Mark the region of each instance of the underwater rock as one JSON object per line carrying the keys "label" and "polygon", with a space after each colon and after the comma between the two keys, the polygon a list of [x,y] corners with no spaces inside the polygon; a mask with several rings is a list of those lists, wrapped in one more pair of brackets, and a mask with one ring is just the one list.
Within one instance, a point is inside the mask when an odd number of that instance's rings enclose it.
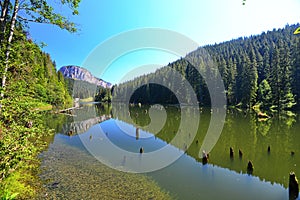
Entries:
{"label": "underwater rock", "polygon": [[61,183],[58,181],[53,183],[49,186],[51,189],[55,189],[59,187],[57,186]]}

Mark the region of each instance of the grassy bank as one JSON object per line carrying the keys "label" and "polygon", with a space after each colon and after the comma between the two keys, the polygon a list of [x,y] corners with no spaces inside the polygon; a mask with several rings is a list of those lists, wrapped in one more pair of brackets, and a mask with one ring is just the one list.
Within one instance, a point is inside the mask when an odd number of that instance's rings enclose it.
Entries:
{"label": "grassy bank", "polygon": [[88,97],[90,98],[80,99],[80,102],[93,102],[94,100],[94,98],[92,97]]}

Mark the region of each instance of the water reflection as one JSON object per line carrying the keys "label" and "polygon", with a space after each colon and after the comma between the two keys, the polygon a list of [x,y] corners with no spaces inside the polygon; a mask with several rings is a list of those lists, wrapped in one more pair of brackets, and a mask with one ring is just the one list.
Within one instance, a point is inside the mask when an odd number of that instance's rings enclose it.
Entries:
{"label": "water reflection", "polygon": [[[177,195],[179,199],[198,199],[202,197],[206,199],[212,199],[223,198],[227,195],[234,199],[275,199],[288,199],[288,191],[282,187],[288,188],[290,170],[300,175],[298,167],[300,163],[300,148],[298,142],[300,138],[298,131],[300,127],[299,115],[276,115],[269,119],[264,121],[259,120],[255,113],[235,110],[229,110],[221,136],[213,149],[209,152],[209,160],[207,165],[201,165],[202,160],[199,154],[205,136],[211,119],[211,110],[202,108],[199,124],[195,121],[196,110],[191,107],[187,107],[183,115],[178,107],[167,106],[165,110],[160,107],[151,110],[150,107],[145,106],[139,107],[130,107],[129,112],[125,112],[121,104],[116,107],[92,107],[85,107],[76,114],[75,122],[86,121],[102,116],[113,117],[109,120],[103,120],[101,124],[95,120],[96,126],[92,126],[92,123],[80,132],[80,136],[74,136],[72,140],[84,140],[91,145],[102,144],[99,140],[105,137],[111,142],[123,149],[137,153],[142,146],[145,152],[154,151],[161,148],[165,145],[171,143],[175,151],[184,151],[189,156],[183,156],[170,166],[154,172],[148,173],[148,175],[154,177],[157,182],[167,190]],[[132,157],[124,155],[115,155],[116,161],[114,165],[124,168],[131,163]],[[253,164],[252,176],[247,176],[249,160]],[[124,132],[116,128],[119,123],[128,128]],[[180,127],[181,118],[188,119],[184,128]],[[195,123],[198,131],[195,136],[190,130],[191,126],[195,128]],[[99,133],[94,127],[101,126],[103,133]],[[230,157],[230,146],[234,151]],[[65,127],[73,126],[61,126],[61,131]],[[173,142],[175,136],[179,139]]]}
{"label": "water reflection", "polygon": [[[300,174],[300,169],[296,168],[300,163],[300,157],[294,155],[300,154],[300,147],[298,143],[300,140],[300,135],[297,133],[300,128],[299,115],[288,115],[284,114],[276,115],[269,119],[264,121],[258,119],[256,113],[234,110],[228,112],[222,133],[216,145],[209,154],[209,163],[216,165],[238,172],[247,173],[247,166],[250,159],[254,166],[253,175],[258,177],[262,180],[281,184],[285,187],[288,187],[288,175],[290,171],[295,171],[296,174]],[[202,109],[198,131],[190,146],[183,143],[178,144],[174,143],[173,145],[182,150],[200,162],[202,161],[199,155],[201,151],[200,147],[202,143],[210,122],[211,113],[209,109]],[[177,107],[171,107],[169,106],[166,111],[168,116],[164,126],[156,136],[169,143],[174,137],[177,132],[180,132],[179,127],[180,119],[181,115]],[[147,107],[138,108],[134,107],[130,109],[130,116],[122,113],[122,109],[116,109],[119,111],[114,113],[116,118],[125,122],[129,122],[129,117],[134,116],[139,116],[134,118],[136,123],[135,126],[143,126],[149,122],[149,117],[145,111]],[[190,122],[188,126],[192,127],[195,123],[193,119],[194,113],[192,108],[189,108],[184,117],[188,118]],[[181,135],[182,139],[192,137],[187,130]],[[230,147],[236,149],[233,159],[230,159]],[[238,150],[243,151],[243,156],[238,155]],[[268,146],[270,146],[270,151],[268,154]]]}
{"label": "water reflection", "polygon": [[[233,170],[237,172],[247,173],[247,165],[249,160],[253,161],[254,169],[253,174],[263,180],[288,186],[288,175],[290,171],[295,171],[296,174],[300,174],[300,170],[296,167],[300,164],[300,147],[298,144],[300,137],[297,133],[300,127],[299,116],[294,114],[286,114],[276,115],[269,119],[264,121],[259,120],[254,113],[229,109],[226,119],[222,134],[216,145],[209,154],[209,163]],[[111,118],[119,119],[115,123],[131,122],[134,121],[132,125],[135,131],[122,130],[136,139],[136,141],[154,136],[169,144],[172,140],[171,144],[185,152],[199,162],[202,161],[198,154],[204,152],[200,148],[208,128],[210,122],[211,112],[209,109],[201,109],[201,116],[197,134],[193,135],[190,130],[197,123],[195,118],[196,110],[188,106],[182,116],[181,110],[177,107],[171,106],[167,106],[165,111],[160,105],[149,111],[150,106],[134,107],[129,107],[129,113],[122,109],[123,104],[112,107],[108,104],[103,104],[86,106],[76,111],[76,117],[71,119],[69,116],[62,117],[52,116],[51,122],[51,126],[55,128],[57,132],[65,134],[72,130],[77,134],[86,132],[94,125]],[[180,127],[181,117],[188,119],[184,127]],[[230,147],[236,150],[234,155],[230,156]],[[243,156],[238,153],[238,150],[242,152]],[[63,125],[57,121],[64,121]],[[94,137],[89,136],[89,140]],[[177,140],[173,140],[176,135]],[[125,149],[127,144],[123,144]],[[105,134],[109,134],[108,130]]]}

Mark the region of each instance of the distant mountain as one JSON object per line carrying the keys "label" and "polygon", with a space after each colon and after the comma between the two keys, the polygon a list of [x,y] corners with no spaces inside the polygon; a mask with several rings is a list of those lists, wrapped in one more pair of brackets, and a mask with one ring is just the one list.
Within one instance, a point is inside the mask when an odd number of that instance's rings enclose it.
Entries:
{"label": "distant mountain", "polygon": [[96,77],[90,72],[88,70],[78,66],[74,66],[73,65],[69,66],[64,66],[59,69],[59,70],[63,75],[64,77],[72,79],[77,80],[85,81],[90,83],[93,84],[107,88],[111,88],[112,86],[112,84]]}

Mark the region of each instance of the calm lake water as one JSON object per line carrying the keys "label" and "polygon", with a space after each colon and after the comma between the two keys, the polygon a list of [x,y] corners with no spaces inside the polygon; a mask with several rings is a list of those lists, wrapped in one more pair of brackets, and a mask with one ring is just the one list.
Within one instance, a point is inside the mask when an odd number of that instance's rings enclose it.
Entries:
{"label": "calm lake water", "polygon": [[[218,110],[186,108],[184,111],[174,106],[130,107],[129,111],[122,105],[108,105],[90,104],[74,111],[73,116],[53,115],[48,117],[47,124],[56,130],[57,134],[48,140],[50,148],[41,155],[42,163],[41,179],[45,181],[46,196],[59,198],[84,199],[89,195],[93,198],[103,199],[100,194],[109,193],[114,189],[109,187],[102,191],[96,190],[93,184],[101,184],[97,178],[103,177],[106,171],[110,173],[109,179],[114,179],[114,173],[121,171],[137,171],[146,169],[146,173],[139,174],[125,173],[121,175],[124,179],[119,179],[118,183],[124,186],[125,193],[132,188],[125,174],[131,174],[135,180],[144,180],[149,181],[160,188],[162,193],[166,193],[173,199],[276,199],[281,200],[288,199],[288,191],[289,173],[293,171],[300,176],[300,120],[299,115],[287,116],[275,116],[265,121],[260,121],[254,113],[244,111],[232,110],[227,111],[223,129],[221,134],[216,143],[210,151],[208,164],[202,164],[202,151],[201,147],[208,130],[212,114]],[[252,175],[247,175],[247,164],[250,159],[255,167]],[[88,179],[76,179],[84,170]],[[149,199],[162,199],[166,197],[153,194]],[[234,158],[229,157],[229,147],[234,148]],[[104,171],[99,172],[99,167],[104,164],[109,165]],[[148,155],[154,151],[155,160],[148,160]],[[152,185],[143,186],[142,190],[149,191]],[[72,185],[78,188],[73,190],[67,185]],[[238,153],[239,148],[243,153],[241,158]],[[139,153],[141,146],[145,153]],[[218,126],[218,124],[211,124],[211,126]],[[167,151],[161,151],[166,147]],[[71,161],[74,165],[70,165]]]}

